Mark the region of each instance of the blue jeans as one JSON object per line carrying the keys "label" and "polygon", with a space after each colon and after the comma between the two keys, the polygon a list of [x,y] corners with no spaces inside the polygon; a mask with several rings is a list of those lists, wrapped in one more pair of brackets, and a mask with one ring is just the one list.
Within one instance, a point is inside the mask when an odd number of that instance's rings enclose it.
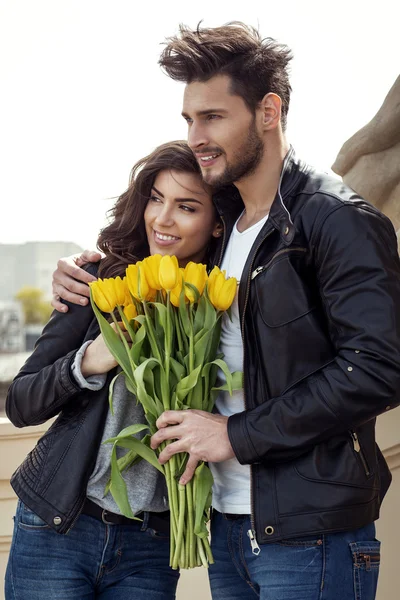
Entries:
{"label": "blue jeans", "polygon": [[90,516],[82,515],[67,535],[58,534],[19,501],[15,519],[14,532],[6,575],[5,600],[126,600],[130,598],[137,600],[174,600],[179,573],[169,568],[169,537],[146,527],[145,522],[135,522],[131,525],[108,525]]}
{"label": "blue jeans", "polygon": [[211,527],[212,546],[215,562],[209,569],[210,584],[213,600],[252,600],[256,598],[263,600],[373,600],[375,597],[379,568],[380,542],[375,539],[375,528],[373,524],[354,531],[324,535],[316,535],[269,544],[260,545],[261,551],[258,556],[253,554],[247,532],[251,528],[249,515],[242,515],[232,519],[214,510]]}

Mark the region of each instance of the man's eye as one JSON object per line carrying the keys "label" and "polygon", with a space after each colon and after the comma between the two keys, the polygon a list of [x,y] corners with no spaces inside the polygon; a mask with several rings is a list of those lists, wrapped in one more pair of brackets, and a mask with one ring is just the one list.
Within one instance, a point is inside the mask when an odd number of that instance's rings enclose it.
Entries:
{"label": "man's eye", "polygon": [[192,124],[193,120],[192,119],[188,117],[184,117],[184,118],[188,125]]}
{"label": "man's eye", "polygon": [[219,118],[219,115],[211,114],[209,115],[207,115],[207,119],[210,120],[214,120]]}

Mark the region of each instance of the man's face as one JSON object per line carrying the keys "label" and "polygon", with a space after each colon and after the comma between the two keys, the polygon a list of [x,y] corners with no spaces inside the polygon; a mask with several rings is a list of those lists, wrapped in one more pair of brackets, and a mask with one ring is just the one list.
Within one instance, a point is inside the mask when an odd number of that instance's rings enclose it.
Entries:
{"label": "man's face", "polygon": [[187,85],[185,89],[182,114],[188,123],[188,143],[198,160],[204,180],[207,184],[217,187],[239,181],[255,171],[262,158],[264,146],[256,125],[256,119],[240,96],[230,94],[230,78],[225,75],[218,75],[205,82],[193,82]]}

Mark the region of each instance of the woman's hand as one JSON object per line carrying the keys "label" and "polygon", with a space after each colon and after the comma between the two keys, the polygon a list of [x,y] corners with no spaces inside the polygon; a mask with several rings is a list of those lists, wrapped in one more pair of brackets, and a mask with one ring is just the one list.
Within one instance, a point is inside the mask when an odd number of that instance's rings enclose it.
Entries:
{"label": "woman's hand", "polygon": [[[87,347],[81,363],[81,373],[86,378],[90,376],[108,372],[117,366],[117,362],[106,345],[102,334],[98,334],[100,335]],[[130,338],[128,332],[123,332],[129,344],[131,344]],[[114,330],[116,329],[114,323],[111,324]]]}

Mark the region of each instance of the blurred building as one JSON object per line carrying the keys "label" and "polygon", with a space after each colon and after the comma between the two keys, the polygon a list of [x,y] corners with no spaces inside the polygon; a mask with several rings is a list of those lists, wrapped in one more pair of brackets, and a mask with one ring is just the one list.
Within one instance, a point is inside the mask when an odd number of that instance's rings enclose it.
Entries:
{"label": "blurred building", "polygon": [[14,302],[7,302],[9,303],[0,302],[0,354],[5,353],[17,353],[25,350],[25,341],[24,322],[21,304]]}
{"label": "blurred building", "polygon": [[41,289],[44,293],[46,299],[50,299],[52,291],[51,284],[52,274],[56,267],[57,260],[61,257],[81,252],[83,248],[72,242],[28,242],[24,244],[0,244],[0,302],[12,302],[20,289],[25,286],[32,286]]}

